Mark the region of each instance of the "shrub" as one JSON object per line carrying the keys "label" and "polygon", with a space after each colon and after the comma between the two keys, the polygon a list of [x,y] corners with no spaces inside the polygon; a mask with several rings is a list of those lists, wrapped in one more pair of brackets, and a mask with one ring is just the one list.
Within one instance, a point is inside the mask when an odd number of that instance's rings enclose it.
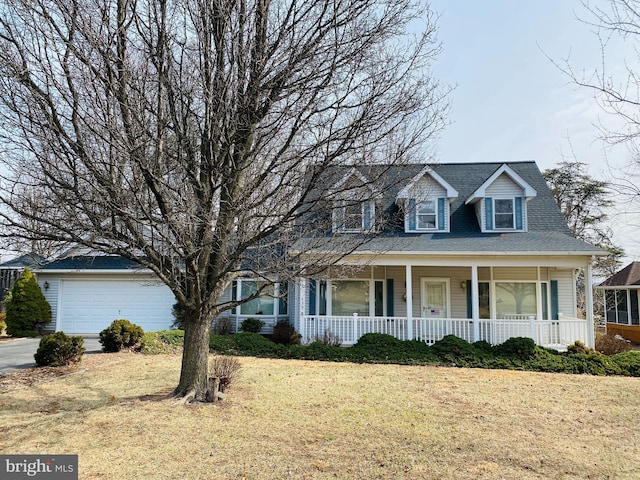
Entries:
{"label": "shrub", "polygon": [[233,324],[231,318],[227,317],[220,317],[215,319],[213,325],[212,330],[214,334],[219,335],[228,335],[232,333],[233,329]]}
{"label": "shrub", "polygon": [[174,320],[172,324],[172,328],[184,330],[184,327],[186,319],[186,315],[182,306],[178,301],[172,306],[172,313]]}
{"label": "shrub", "polygon": [[594,353],[594,350],[586,346],[582,341],[576,340],[574,343],[567,346],[567,354],[587,354]]}
{"label": "shrub", "polygon": [[140,343],[144,333],[142,328],[125,319],[117,319],[112,322],[110,326],[101,331],[99,334],[103,352],[117,352],[124,349],[133,347]]}
{"label": "shrub", "polygon": [[6,318],[7,334],[13,336],[22,336],[33,337],[39,335],[38,328],[39,325],[49,323],[52,317],[51,308],[44,296],[31,271],[27,268],[17,279],[11,291],[11,295],[6,301]]}
{"label": "shrub", "polygon": [[596,351],[606,355],[613,355],[631,350],[631,344],[621,337],[604,334],[597,334],[595,340],[595,349]]}
{"label": "shrub", "polygon": [[300,343],[301,336],[295,332],[295,328],[286,320],[279,320],[274,327],[274,330],[271,336],[271,340],[276,343],[285,345],[296,344]]}
{"label": "shrub", "polygon": [[177,353],[184,342],[184,330],[163,330],[165,331],[151,332],[145,332],[140,343],[140,351],[144,354],[162,354]]}
{"label": "shrub", "polygon": [[6,323],[5,321],[6,317],[6,313],[4,312],[0,312],[0,335],[4,335],[6,330]]}
{"label": "shrub", "polygon": [[627,375],[636,377],[640,376],[640,352],[636,351],[629,351],[610,356],[609,358],[619,366],[623,375]]}
{"label": "shrub", "polygon": [[44,336],[40,341],[38,349],[34,356],[37,366],[62,366],[79,362],[85,350],[84,345],[84,339],[80,336],[69,336],[60,331],[50,335]]}
{"label": "shrub", "polygon": [[238,376],[241,366],[240,361],[236,358],[228,356],[216,356],[212,359],[209,372],[210,376],[219,378],[219,389],[221,392],[225,392],[235,380]]}
{"label": "shrub", "polygon": [[255,333],[259,333],[264,325],[264,322],[260,320],[253,317],[251,317],[242,321],[240,329],[243,332]]}
{"label": "shrub", "polygon": [[470,358],[474,357],[477,353],[477,352],[473,345],[463,339],[453,335],[446,335],[441,340],[437,341],[432,345],[431,350],[439,356],[446,356],[447,360],[449,360],[453,357]]}
{"label": "shrub", "polygon": [[494,347],[494,351],[496,355],[507,357],[514,357],[523,360],[529,359],[535,356],[536,350],[536,345],[533,339],[526,337],[513,337],[508,339],[503,343]]}

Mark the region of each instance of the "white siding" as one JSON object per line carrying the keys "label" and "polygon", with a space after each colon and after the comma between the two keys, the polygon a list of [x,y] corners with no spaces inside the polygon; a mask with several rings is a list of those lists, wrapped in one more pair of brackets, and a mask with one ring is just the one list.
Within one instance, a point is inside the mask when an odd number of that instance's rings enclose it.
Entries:
{"label": "white siding", "polygon": [[429,175],[425,175],[421,180],[415,183],[409,192],[409,198],[414,198],[420,201],[429,198],[446,197],[446,190]]}
{"label": "white siding", "polygon": [[522,196],[523,194],[522,188],[511,179],[507,174],[503,173],[489,186],[487,187],[485,195],[487,197],[509,197]]}
{"label": "white siding", "polygon": [[551,280],[558,280],[558,311],[566,316],[573,317],[577,317],[577,307],[575,299],[575,281],[573,275],[573,269],[560,269],[550,272]]}
{"label": "white siding", "polygon": [[[58,305],[59,291],[59,280],[56,278],[49,278],[38,274],[38,283],[43,293],[45,298],[51,307],[52,319],[50,323],[44,327],[44,331],[54,331],[56,325]],[[48,289],[45,289],[44,282],[48,282]]]}

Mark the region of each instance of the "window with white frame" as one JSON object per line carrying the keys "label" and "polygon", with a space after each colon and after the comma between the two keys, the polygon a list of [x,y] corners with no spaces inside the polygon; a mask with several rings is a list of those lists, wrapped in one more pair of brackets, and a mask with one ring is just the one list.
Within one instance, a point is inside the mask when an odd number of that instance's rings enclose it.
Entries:
{"label": "window with white frame", "polygon": [[535,282],[495,282],[496,306],[496,315],[498,319],[506,319],[515,320],[522,319],[537,318],[538,307],[537,296],[537,288]]}
{"label": "window with white frame", "polygon": [[362,202],[345,200],[338,203],[338,207],[334,211],[334,230],[344,232],[360,232],[368,230],[375,226],[375,202],[371,200],[367,200]]}
{"label": "window with white frame", "polygon": [[515,229],[515,214],[514,199],[494,199],[494,228],[499,229]]}
{"label": "window with white frame", "polygon": [[233,293],[235,300],[242,300],[258,294],[256,297],[240,305],[239,310],[240,315],[255,316],[263,315],[268,316],[286,315],[288,307],[287,300],[287,286],[283,283],[277,283],[273,284],[263,281],[244,279],[239,279],[234,284]]}
{"label": "window with white frame", "polygon": [[419,230],[428,230],[437,229],[438,225],[436,200],[428,200],[420,202],[416,205],[416,228]]}

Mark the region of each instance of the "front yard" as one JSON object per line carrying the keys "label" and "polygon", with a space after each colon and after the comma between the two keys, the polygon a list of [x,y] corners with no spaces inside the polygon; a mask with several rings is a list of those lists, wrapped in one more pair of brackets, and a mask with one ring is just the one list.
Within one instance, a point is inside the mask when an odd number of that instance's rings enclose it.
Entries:
{"label": "front yard", "polygon": [[241,358],[242,374],[222,404],[177,406],[163,398],[177,384],[180,360],[178,355],[149,356],[121,353],[86,355],[75,372],[30,386],[15,384],[0,393],[0,450],[4,453],[79,453],[80,479],[330,479],[409,479],[424,478],[453,479],[639,478],[640,474],[640,433],[635,425],[640,414],[640,384],[636,378],[608,377],[423,366],[374,365],[287,360]]}

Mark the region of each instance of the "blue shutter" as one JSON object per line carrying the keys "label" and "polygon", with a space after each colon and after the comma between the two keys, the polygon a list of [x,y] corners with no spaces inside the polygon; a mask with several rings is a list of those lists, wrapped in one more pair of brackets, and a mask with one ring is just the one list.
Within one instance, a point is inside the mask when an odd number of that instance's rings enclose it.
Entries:
{"label": "blue shutter", "polygon": [[[231,300],[234,301],[236,300],[237,296],[237,281],[233,280],[235,281],[232,281],[232,293]],[[236,307],[234,307],[231,311],[232,314],[236,314]]]}
{"label": "blue shutter", "polygon": [[551,294],[551,320],[558,320],[559,316],[559,309],[558,286],[558,280],[550,280]]}
{"label": "blue shutter", "polygon": [[522,230],[524,225],[523,216],[523,201],[522,197],[515,197],[515,228],[518,230]]}
{"label": "blue shutter", "polygon": [[362,206],[363,218],[363,226],[365,230],[371,229],[373,225],[372,218],[372,206],[370,201],[365,201]]}
{"label": "blue shutter", "polygon": [[327,303],[326,299],[327,283],[326,281],[321,280],[319,283],[318,295],[319,299],[319,303],[318,314],[323,316],[326,315]]}
{"label": "blue shutter", "polygon": [[394,280],[390,278],[391,279],[387,279],[387,316],[394,316]]}
{"label": "blue shutter", "polygon": [[408,228],[411,232],[416,230],[416,200],[414,199],[410,199],[409,202],[408,213],[407,211],[408,219]]}
{"label": "blue shutter", "polygon": [[438,198],[438,224],[437,226],[438,230],[445,230],[445,199],[443,198]]}
{"label": "blue shutter", "polygon": [[336,231],[342,231],[344,228],[344,207],[342,206],[337,206],[342,204],[336,203],[334,206],[334,216],[335,224],[334,226]]}
{"label": "blue shutter", "polygon": [[472,298],[472,293],[471,280],[466,280],[466,287],[467,309],[467,318],[470,319],[473,317]]}
{"label": "blue shutter", "polygon": [[485,201],[485,230],[494,230],[493,213],[493,199],[490,197],[486,197],[484,201]]}
{"label": "blue shutter", "polygon": [[315,315],[316,313],[316,281],[314,280],[310,280],[309,283],[309,289],[308,293],[309,299],[309,315]]}

